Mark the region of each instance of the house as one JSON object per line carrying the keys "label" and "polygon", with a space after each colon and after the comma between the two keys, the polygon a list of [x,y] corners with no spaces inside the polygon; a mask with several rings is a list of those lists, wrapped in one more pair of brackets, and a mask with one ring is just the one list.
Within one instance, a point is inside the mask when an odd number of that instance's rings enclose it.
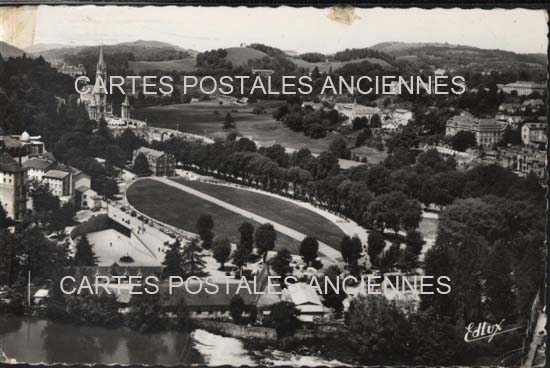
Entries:
{"label": "house", "polygon": [[536,122],[532,122],[526,123],[522,126],[521,131],[521,135],[522,141],[525,145],[530,146],[544,144],[546,143],[546,139],[547,123],[545,122],[540,121]]}
{"label": "house", "polygon": [[477,118],[468,112],[462,112],[461,114],[451,117],[446,124],[446,136],[453,136],[460,131],[466,131],[474,133],[476,140],[478,146],[490,147],[498,143],[502,138],[504,131],[504,126],[494,119],[487,119]]}
{"label": "house", "polygon": [[95,191],[86,186],[81,186],[75,189],[75,203],[79,209],[96,209],[101,207],[101,199]]}
{"label": "house", "polygon": [[283,293],[282,299],[291,302],[295,305],[299,312],[298,318],[303,322],[314,322],[315,319],[324,317],[325,312],[324,307],[318,294],[313,286],[301,282],[289,285]]}
{"label": "house", "polygon": [[145,147],[141,147],[134,151],[133,158],[133,163],[139,154],[143,154],[147,158],[149,169],[154,176],[175,176],[175,157],[171,154]]}
{"label": "house", "polygon": [[15,220],[21,220],[25,214],[27,198],[26,181],[26,169],[16,161],[6,152],[0,152],[0,203],[6,211],[8,216],[9,217]]}
{"label": "house", "polygon": [[55,162],[51,161],[47,159],[37,158],[30,158],[24,162],[22,166],[27,170],[27,179],[30,180],[41,182],[43,179],[44,174],[55,167]]}
{"label": "house", "polygon": [[538,178],[542,179],[546,177],[546,151],[544,150],[533,149],[533,148],[522,147],[522,149],[517,152],[515,159],[516,167],[515,169],[523,174],[527,174],[531,172],[535,173]]}
{"label": "house", "polygon": [[43,175],[43,181],[48,185],[51,192],[56,196],[60,197],[69,196],[71,193],[71,174],[70,172],[53,169],[54,170],[50,170]]}
{"label": "house", "polygon": [[499,91],[510,94],[515,91],[518,96],[526,96],[530,95],[535,92],[539,93],[542,96],[547,86],[543,83],[539,83],[528,81],[518,81],[504,85],[500,84],[497,85]]}

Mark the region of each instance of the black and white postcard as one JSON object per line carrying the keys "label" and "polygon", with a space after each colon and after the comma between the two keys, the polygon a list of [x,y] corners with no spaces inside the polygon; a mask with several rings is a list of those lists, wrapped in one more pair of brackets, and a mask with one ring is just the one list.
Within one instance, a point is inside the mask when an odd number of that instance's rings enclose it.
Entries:
{"label": "black and white postcard", "polygon": [[73,5],[0,6],[0,363],[243,366],[545,366],[545,268],[548,12],[541,9],[514,9],[299,7]]}

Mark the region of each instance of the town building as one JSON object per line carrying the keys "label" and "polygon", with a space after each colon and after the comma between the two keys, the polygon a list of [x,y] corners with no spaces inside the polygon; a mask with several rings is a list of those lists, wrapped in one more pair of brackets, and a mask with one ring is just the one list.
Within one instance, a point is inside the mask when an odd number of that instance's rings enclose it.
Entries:
{"label": "town building", "polygon": [[503,85],[499,83],[497,86],[499,90],[505,93],[511,94],[515,90],[518,96],[526,96],[530,95],[535,92],[537,92],[542,96],[546,88],[545,83],[539,83],[528,81],[519,81]]}
{"label": "town building", "polygon": [[282,300],[285,301],[291,302],[295,305],[299,312],[298,318],[303,322],[312,322],[316,319],[322,318],[325,314],[325,310],[320,298],[313,286],[305,283],[295,283],[287,286],[286,290],[283,291]]}
{"label": "town building", "polygon": [[537,146],[546,143],[546,139],[547,123],[540,121],[534,122],[529,122],[524,124],[521,129],[521,136],[523,144],[530,146],[536,145]]}
{"label": "town building", "polygon": [[380,114],[380,110],[378,107],[374,107],[357,104],[355,100],[353,103],[336,103],[334,107],[337,112],[345,116],[348,120],[344,122],[343,126],[351,125],[355,118],[360,118],[364,117],[370,120],[374,114]]}
{"label": "town building", "polygon": [[31,136],[25,131],[20,135],[0,136],[0,148],[9,153],[12,158],[21,159],[21,162],[24,162],[31,157],[46,153],[45,146],[41,140],[41,136]]}
{"label": "town building", "polygon": [[99,195],[93,190],[86,186],[82,186],[75,189],[75,198],[74,202],[78,209],[97,209],[101,207],[101,199]]}
{"label": "town building", "polygon": [[52,63],[52,67],[56,69],[58,73],[61,73],[73,77],[81,76],[86,74],[86,70],[83,64],[75,65],[70,64],[66,63]]}
{"label": "town building", "polygon": [[25,214],[27,198],[26,181],[26,170],[6,152],[0,152],[0,201],[7,213],[7,216],[15,220],[21,220]]}
{"label": "town building", "polygon": [[47,159],[39,158],[30,158],[24,162],[22,166],[27,170],[27,179],[30,181],[35,181],[40,182],[43,180],[44,174],[55,167],[56,163]]}
{"label": "town building", "polygon": [[133,163],[139,154],[143,154],[147,159],[150,171],[153,176],[175,176],[175,157],[171,154],[164,152],[145,147],[141,147],[133,152]]}
{"label": "town building", "polygon": [[382,110],[382,116],[381,120],[382,128],[386,130],[394,131],[403,126],[405,126],[413,119],[413,115],[412,111],[406,109],[400,108],[396,108],[394,109],[386,109]]}
{"label": "town building", "polygon": [[71,192],[71,173],[67,171],[63,171],[55,169],[50,170],[43,175],[43,182],[48,185],[49,188],[53,195],[60,197],[70,196]]}
{"label": "town building", "polygon": [[546,151],[542,150],[527,148],[523,148],[517,152],[516,161],[516,167],[515,169],[523,174],[528,174],[532,172],[539,178],[542,179],[546,178]]}
{"label": "town building", "polygon": [[468,112],[462,112],[461,114],[451,117],[446,124],[446,136],[453,136],[460,131],[466,131],[474,133],[476,138],[477,146],[490,147],[498,143],[502,138],[504,130],[504,126],[494,119],[487,119],[477,118]]}

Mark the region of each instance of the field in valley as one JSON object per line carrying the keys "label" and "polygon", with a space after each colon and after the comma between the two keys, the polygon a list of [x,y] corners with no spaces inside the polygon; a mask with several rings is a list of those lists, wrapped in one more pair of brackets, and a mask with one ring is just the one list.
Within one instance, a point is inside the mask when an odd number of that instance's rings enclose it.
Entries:
{"label": "field in valley", "polygon": [[265,145],[279,144],[293,149],[308,148],[314,153],[319,153],[327,150],[330,143],[334,137],[332,133],[321,139],[312,139],[305,136],[300,132],[294,132],[272,118],[272,111],[268,108],[265,114],[253,114],[250,107],[243,107],[232,105],[220,105],[215,101],[150,107],[136,110],[132,112],[136,118],[146,120],[152,126],[176,129],[179,125],[181,131],[213,137],[225,137],[228,131],[223,129],[223,122],[226,114],[230,113],[236,124],[237,131],[242,135],[263,143]]}
{"label": "field in valley", "polygon": [[306,235],[313,236],[334,248],[339,249],[340,241],[345,234],[335,224],[318,214],[293,203],[267,195],[251,191],[214,184],[186,180],[179,177],[176,181],[214,197],[241,208],[264,217],[271,219],[276,222],[296,230]]}
{"label": "field in valley", "polygon": [[[260,225],[239,214],[219,206],[213,203],[165,184],[152,180],[145,179],[135,182],[128,188],[127,197],[130,204],[140,211],[157,220],[190,232],[196,232],[196,221],[201,214],[208,214],[212,216],[215,225],[213,230],[215,234],[228,236],[233,243],[237,243],[239,239],[238,228],[243,221],[250,221],[255,227]],[[299,242],[283,234],[277,233],[276,249],[287,248],[293,253],[297,253]]]}

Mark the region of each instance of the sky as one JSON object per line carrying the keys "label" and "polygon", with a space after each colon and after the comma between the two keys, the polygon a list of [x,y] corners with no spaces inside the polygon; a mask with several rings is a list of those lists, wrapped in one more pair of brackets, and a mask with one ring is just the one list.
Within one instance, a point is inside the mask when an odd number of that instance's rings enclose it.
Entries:
{"label": "sky", "polygon": [[152,40],[161,41],[200,51],[216,48],[235,47],[243,43],[262,43],[282,49],[300,52],[314,52],[331,53],[347,48],[368,47],[380,42],[394,41],[411,42],[444,42],[493,49],[499,49],[523,53],[547,53],[547,14],[545,10],[505,9],[484,10],[480,9],[439,9],[427,10],[415,8],[405,9],[354,9],[354,21],[349,25],[329,19],[330,9],[280,7],[276,8],[183,7],[73,6],[40,6],[36,12],[33,44],[52,43],[75,45],[109,44],[139,40]]}

